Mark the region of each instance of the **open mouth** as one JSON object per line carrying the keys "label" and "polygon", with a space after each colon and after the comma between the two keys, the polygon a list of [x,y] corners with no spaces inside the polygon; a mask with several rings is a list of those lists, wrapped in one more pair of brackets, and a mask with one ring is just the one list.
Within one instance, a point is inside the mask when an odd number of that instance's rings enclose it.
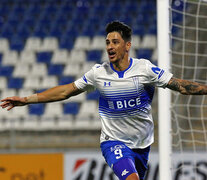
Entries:
{"label": "open mouth", "polygon": [[114,58],[116,54],[115,52],[111,51],[109,51],[108,54],[110,59]]}

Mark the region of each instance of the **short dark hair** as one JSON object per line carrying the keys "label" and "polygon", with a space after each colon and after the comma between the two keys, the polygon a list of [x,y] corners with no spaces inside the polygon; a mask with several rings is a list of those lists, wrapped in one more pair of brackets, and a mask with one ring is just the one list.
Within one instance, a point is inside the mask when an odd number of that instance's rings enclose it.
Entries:
{"label": "short dark hair", "polygon": [[130,41],[131,41],[132,29],[127,25],[122,22],[118,21],[113,21],[109,23],[108,23],[105,30],[107,34],[111,32],[119,32],[121,36],[124,40],[125,42]]}

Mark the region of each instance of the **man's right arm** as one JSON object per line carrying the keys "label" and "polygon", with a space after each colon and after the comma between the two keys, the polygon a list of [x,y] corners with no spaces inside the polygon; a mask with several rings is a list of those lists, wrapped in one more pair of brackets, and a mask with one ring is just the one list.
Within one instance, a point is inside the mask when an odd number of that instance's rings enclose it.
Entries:
{"label": "man's right arm", "polygon": [[18,97],[16,96],[12,97],[8,97],[4,99],[1,100],[1,102],[3,102],[0,106],[3,108],[7,108],[7,110],[9,110],[16,106],[22,106],[27,104],[38,103],[42,103],[53,102],[57,101],[64,100],[72,96],[78,95],[79,94],[83,92],[77,88],[74,82],[69,84],[57,86],[49,89],[40,93],[35,94],[25,97]]}
{"label": "man's right arm", "polygon": [[[57,101],[64,100],[72,96],[78,95],[79,94],[83,92],[76,87],[74,82],[69,84],[63,85],[62,85],[54,87],[42,92],[37,94],[37,99],[38,103],[42,103],[51,102]],[[32,96],[28,96],[27,98],[26,96],[26,102],[29,103],[36,103]]]}

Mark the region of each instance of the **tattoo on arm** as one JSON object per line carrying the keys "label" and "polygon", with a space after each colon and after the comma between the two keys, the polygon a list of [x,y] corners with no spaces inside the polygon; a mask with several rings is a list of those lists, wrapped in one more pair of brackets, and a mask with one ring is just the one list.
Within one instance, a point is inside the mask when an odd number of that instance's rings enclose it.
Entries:
{"label": "tattoo on arm", "polygon": [[174,78],[171,78],[171,79],[168,84],[167,86],[169,89],[177,91],[181,93],[181,94],[190,95],[206,95],[207,93],[207,85],[201,84],[194,82],[186,80]]}

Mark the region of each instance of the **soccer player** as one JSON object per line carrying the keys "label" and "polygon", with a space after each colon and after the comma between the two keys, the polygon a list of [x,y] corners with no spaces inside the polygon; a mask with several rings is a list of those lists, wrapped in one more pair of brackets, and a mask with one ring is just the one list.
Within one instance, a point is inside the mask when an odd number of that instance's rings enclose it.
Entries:
{"label": "soccer player", "polygon": [[147,165],[150,146],[153,142],[154,138],[153,133],[154,128],[151,112],[151,104],[155,87],[168,88],[179,92],[183,94],[188,94],[207,95],[207,86],[195,82],[174,78],[171,73],[152,64],[149,60],[143,59],[138,59],[129,57],[129,53],[131,45],[131,28],[128,26],[118,21],[110,22],[106,27],[106,50],[108,54],[109,61],[102,64],[97,64],[81,78],[72,83],[55,87],[47,90],[43,92],[26,97],[8,97],[2,100],[1,107],[10,110],[16,106],[21,106],[33,103],[45,103],[63,100],[79,94],[90,89],[96,89],[100,92],[99,107],[99,111],[102,128],[100,140],[102,153],[107,163],[113,170],[117,177],[122,180],[143,180],[147,169]]}

